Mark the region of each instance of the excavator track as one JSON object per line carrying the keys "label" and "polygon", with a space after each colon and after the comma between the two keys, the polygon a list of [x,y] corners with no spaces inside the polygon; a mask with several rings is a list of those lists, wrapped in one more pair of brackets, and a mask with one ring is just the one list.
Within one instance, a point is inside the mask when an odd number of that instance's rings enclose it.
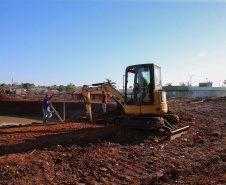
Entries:
{"label": "excavator track", "polygon": [[149,117],[131,116],[123,116],[121,117],[116,117],[114,120],[114,124],[116,125],[120,125],[125,126],[130,128],[145,129],[156,129],[163,128],[164,126],[164,122],[162,118],[160,117]]}
{"label": "excavator track", "polygon": [[189,128],[189,126],[184,126],[186,127],[179,128],[174,125],[179,122],[179,118],[177,115],[171,114],[165,114],[160,117],[156,115],[152,115],[151,117],[146,116],[140,117],[142,116],[125,116],[115,117],[113,122],[114,122],[115,125],[120,125],[125,126],[130,128],[141,129],[159,129],[161,128],[165,130],[168,134],[168,138],[172,140],[176,138],[181,136],[183,134],[187,133],[187,131]]}

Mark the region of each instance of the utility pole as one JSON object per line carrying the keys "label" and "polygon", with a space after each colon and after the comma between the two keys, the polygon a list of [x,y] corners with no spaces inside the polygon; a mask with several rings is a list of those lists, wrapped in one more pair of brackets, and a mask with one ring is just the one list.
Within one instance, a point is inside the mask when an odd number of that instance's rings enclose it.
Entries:
{"label": "utility pole", "polygon": [[192,86],[192,76],[195,76],[193,75],[188,74],[190,77],[190,86]]}

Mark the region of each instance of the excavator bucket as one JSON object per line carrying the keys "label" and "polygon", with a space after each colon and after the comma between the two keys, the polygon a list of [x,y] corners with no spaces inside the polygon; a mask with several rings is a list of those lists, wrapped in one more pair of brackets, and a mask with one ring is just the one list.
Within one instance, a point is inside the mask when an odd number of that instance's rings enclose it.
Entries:
{"label": "excavator bucket", "polygon": [[189,126],[187,126],[174,130],[170,131],[169,135],[168,136],[170,140],[174,140],[176,138],[181,137],[181,135],[183,135],[187,133],[189,128]]}
{"label": "excavator bucket", "polygon": [[186,126],[181,128],[177,128],[175,125],[170,124],[167,120],[162,117],[162,118],[164,121],[164,126],[165,130],[169,132],[168,139],[173,140],[179,137],[181,137],[181,135],[183,135],[187,133],[190,126]]}

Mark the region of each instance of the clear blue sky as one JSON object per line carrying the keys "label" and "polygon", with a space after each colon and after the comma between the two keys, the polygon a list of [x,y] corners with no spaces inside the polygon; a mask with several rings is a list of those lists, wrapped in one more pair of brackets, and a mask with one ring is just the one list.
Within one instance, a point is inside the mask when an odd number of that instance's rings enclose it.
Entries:
{"label": "clear blue sky", "polygon": [[35,85],[66,85],[73,82],[76,86],[102,82],[107,78],[116,82],[118,87],[122,87],[123,77],[126,66],[143,63],[154,63],[162,67],[162,75],[163,85],[170,83],[178,85],[182,82],[187,83],[192,75],[192,84],[196,85],[200,82],[212,81],[215,86],[222,85],[223,80],[226,80],[226,1],[197,0],[180,2],[175,0],[150,1],[146,0],[103,1],[87,0],[83,1],[73,0],[62,1],[46,0],[19,1],[15,0],[0,0],[0,62],[1,66],[0,83],[11,83],[12,79],[19,83],[35,83]]}

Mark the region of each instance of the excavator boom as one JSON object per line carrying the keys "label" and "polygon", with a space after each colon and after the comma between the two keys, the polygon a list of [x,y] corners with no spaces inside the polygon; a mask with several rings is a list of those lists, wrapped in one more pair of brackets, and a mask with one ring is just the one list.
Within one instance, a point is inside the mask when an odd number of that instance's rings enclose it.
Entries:
{"label": "excavator boom", "polygon": [[90,87],[86,85],[83,86],[83,92],[82,90],[83,94],[84,100],[86,104],[86,114],[88,118],[92,121],[92,117],[91,104],[90,93],[94,91],[104,91],[108,92],[112,94],[118,98],[119,98],[121,102],[124,102],[125,100],[123,96],[122,96],[120,92],[119,92],[113,87],[107,83],[103,82],[103,83],[92,84],[91,86],[93,87]]}

